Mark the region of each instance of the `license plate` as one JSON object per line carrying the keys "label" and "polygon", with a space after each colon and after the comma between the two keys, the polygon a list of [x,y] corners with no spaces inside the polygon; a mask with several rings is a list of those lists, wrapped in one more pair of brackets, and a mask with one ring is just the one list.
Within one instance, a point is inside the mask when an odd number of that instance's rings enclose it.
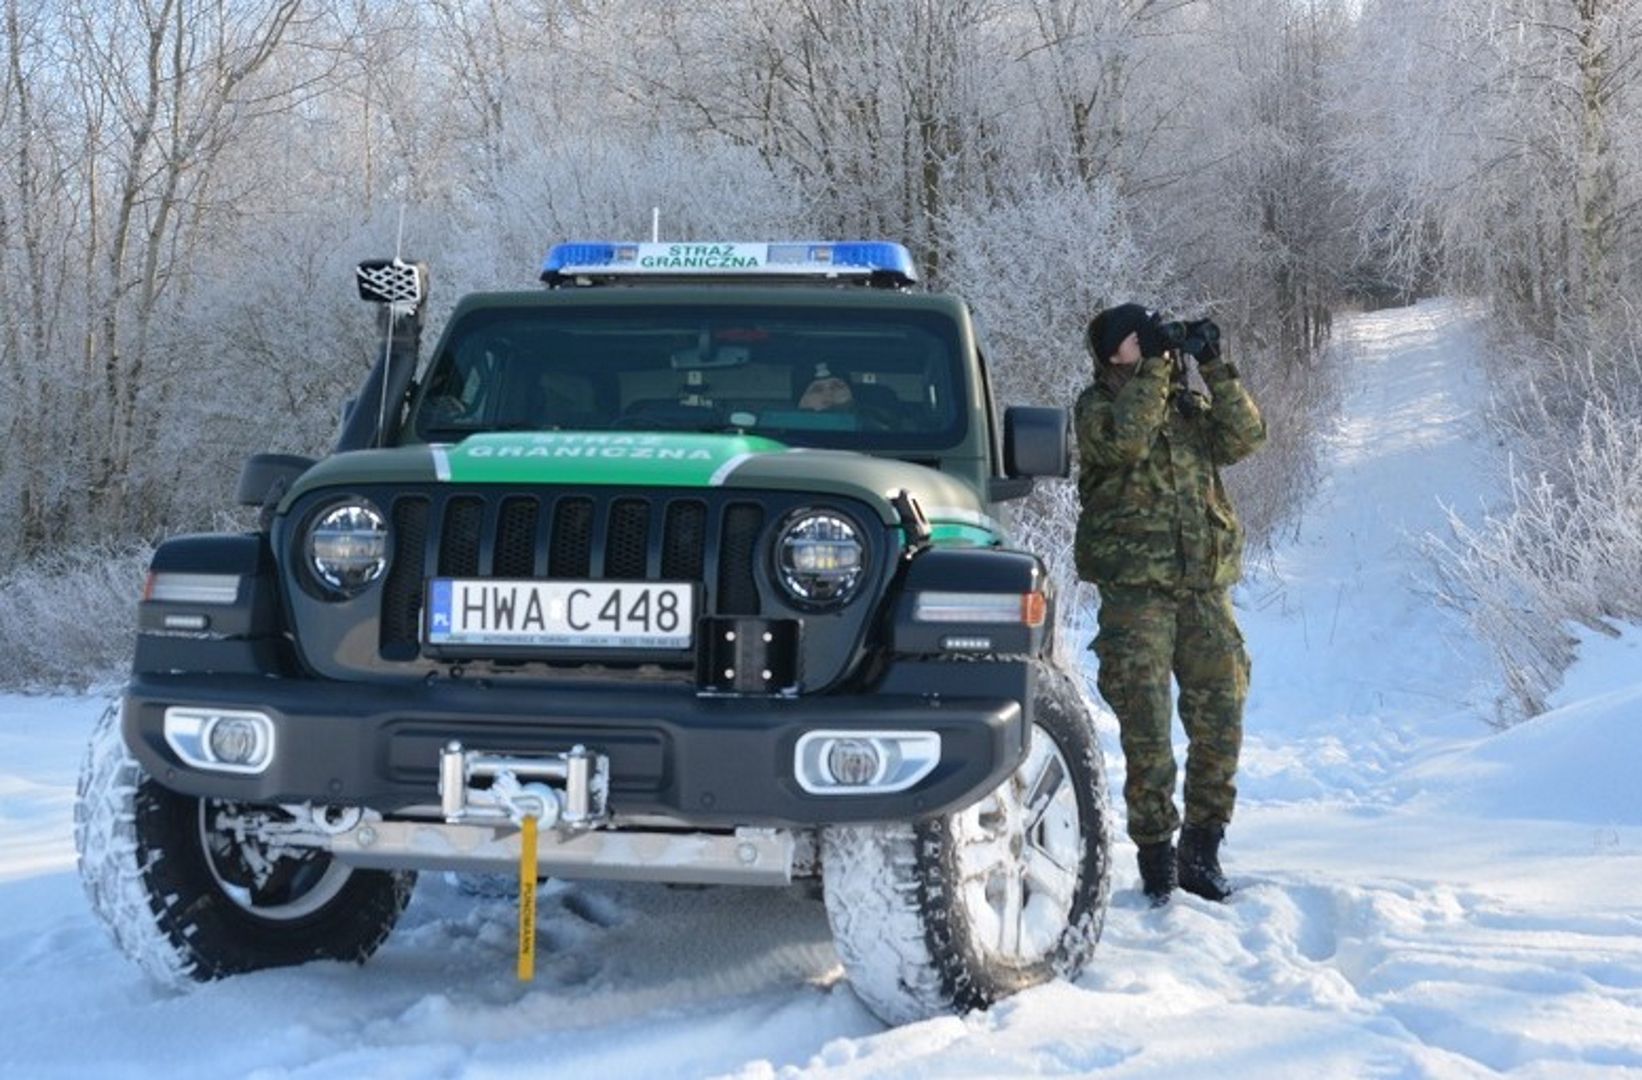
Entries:
{"label": "license plate", "polygon": [[692,583],[457,579],[434,578],[429,582],[425,621],[425,641],[432,645],[480,645],[672,650],[689,648],[692,641],[695,589]]}

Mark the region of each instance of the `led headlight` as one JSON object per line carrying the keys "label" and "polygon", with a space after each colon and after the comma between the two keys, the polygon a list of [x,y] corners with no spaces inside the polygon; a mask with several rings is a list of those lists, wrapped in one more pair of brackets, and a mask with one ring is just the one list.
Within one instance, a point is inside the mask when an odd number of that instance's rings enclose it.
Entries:
{"label": "led headlight", "polygon": [[387,533],[384,519],[374,506],[363,500],[350,500],[327,509],[314,522],[308,534],[307,551],[310,567],[321,582],[342,592],[354,592],[376,580],[385,569],[387,558]]}
{"label": "led headlight", "polygon": [[859,584],[864,567],[865,551],[856,527],[842,515],[820,511],[804,511],[793,516],[778,537],[775,550],[776,577],[791,597],[804,603],[828,605],[841,604],[849,599]]}

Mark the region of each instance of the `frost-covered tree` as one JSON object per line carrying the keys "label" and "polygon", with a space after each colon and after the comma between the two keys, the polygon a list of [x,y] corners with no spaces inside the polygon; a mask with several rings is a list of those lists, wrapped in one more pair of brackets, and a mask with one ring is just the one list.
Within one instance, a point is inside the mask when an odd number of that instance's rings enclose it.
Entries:
{"label": "frost-covered tree", "polygon": [[1366,236],[1410,278],[1422,276],[1486,297],[1499,317],[1491,367],[1492,419],[1511,452],[1511,503],[1478,528],[1464,529],[1438,549],[1450,594],[1501,658],[1510,691],[1505,716],[1515,719],[1538,709],[1569,657],[1565,620],[1600,626],[1605,620],[1642,617],[1633,582],[1642,553],[1632,463],[1642,451],[1642,265],[1638,253],[1642,187],[1642,129],[1634,121],[1642,96],[1642,8],[1625,0],[1379,0],[1366,6],[1350,60],[1339,69],[1346,145],[1342,168],[1360,199]]}
{"label": "frost-covered tree", "polygon": [[1343,100],[1350,106],[1349,175],[1364,199],[1367,227],[1393,243],[1406,271],[1440,258],[1448,278],[1487,293],[1530,330],[1549,337],[1571,323],[1599,323],[1639,285],[1635,238],[1642,204],[1642,131],[1634,123],[1642,64],[1642,9],[1624,0],[1382,0],[1368,5],[1356,31],[1360,42],[1346,73]]}
{"label": "frost-covered tree", "polygon": [[[338,408],[371,363],[371,320],[349,290],[351,263],[396,250],[433,263],[432,332],[459,293],[473,288],[530,287],[546,245],[561,238],[647,235],[653,206],[667,238],[877,236],[910,243],[931,286],[962,291],[984,318],[994,370],[1007,399],[1068,402],[1088,373],[1079,334],[1095,308],[1129,298],[1222,319],[1250,379],[1266,380],[1281,430],[1295,434],[1296,454],[1271,453],[1247,468],[1279,508],[1292,491],[1313,404],[1278,385],[1280,372],[1315,355],[1342,265],[1318,71],[1335,63],[1336,7],[1302,0],[948,0],[443,0],[409,6],[345,0],[0,0],[0,428],[0,568],[61,548],[210,525],[246,451],[322,452],[334,436]],[[1034,508],[1049,536],[1071,512],[1046,492]]]}

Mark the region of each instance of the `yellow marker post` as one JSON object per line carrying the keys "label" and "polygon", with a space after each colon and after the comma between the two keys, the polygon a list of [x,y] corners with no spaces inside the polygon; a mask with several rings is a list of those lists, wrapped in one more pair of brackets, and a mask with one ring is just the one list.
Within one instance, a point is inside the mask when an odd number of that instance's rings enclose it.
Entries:
{"label": "yellow marker post", "polygon": [[533,981],[534,975],[536,929],[537,841],[537,817],[526,815],[522,823],[519,875],[519,904],[517,976],[520,981]]}

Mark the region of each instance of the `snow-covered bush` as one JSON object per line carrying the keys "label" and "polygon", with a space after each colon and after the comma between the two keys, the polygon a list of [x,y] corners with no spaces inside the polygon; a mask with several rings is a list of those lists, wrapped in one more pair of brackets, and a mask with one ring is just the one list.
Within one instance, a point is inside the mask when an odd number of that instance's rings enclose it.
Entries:
{"label": "snow-covered bush", "polygon": [[1642,411],[1638,356],[1642,346],[1642,262],[1636,258],[1642,179],[1642,126],[1636,125],[1642,82],[1628,76],[1642,58],[1642,6],[1632,3],[1503,3],[1462,0],[1400,0],[1363,6],[1351,56],[1336,69],[1344,148],[1339,167],[1356,193],[1363,236],[1407,282],[1435,279],[1444,288],[1487,298],[1500,320],[1502,336],[1521,335],[1495,349],[1491,374],[1497,396],[1491,420],[1511,451],[1508,505],[1477,527],[1432,543],[1450,595],[1502,659],[1509,686],[1500,717],[1506,723],[1538,711],[1571,655],[1566,623],[1592,624],[1637,610],[1637,567],[1642,565],[1635,465]]}
{"label": "snow-covered bush", "polygon": [[[967,298],[974,310],[1000,410],[1012,404],[1072,406],[1093,373],[1082,339],[1088,318],[1102,307],[1154,294],[1158,275],[1141,254],[1130,233],[1120,202],[1108,184],[1036,184],[1007,199],[959,208],[945,224],[953,254],[943,273],[944,286]],[[1080,649],[1089,633],[1080,623],[1094,593],[1077,579],[1072,552],[1072,538],[1079,507],[1074,485],[1049,482],[1012,508],[1015,543],[1043,557],[1060,600],[1057,641],[1062,649]]]}
{"label": "snow-covered bush", "polygon": [[38,560],[0,576],[0,592],[6,617],[0,620],[0,688],[17,689],[72,687],[78,689],[119,679],[129,667],[138,602],[151,552],[146,547],[89,547]]}
{"label": "snow-covered bush", "polygon": [[1284,366],[1273,353],[1258,348],[1238,348],[1239,337],[1233,336],[1230,352],[1267,423],[1267,441],[1256,454],[1226,471],[1224,478],[1249,542],[1252,562],[1296,521],[1314,484],[1323,433],[1339,401],[1341,367],[1330,346],[1314,364]]}
{"label": "snow-covered bush", "polygon": [[1634,334],[1603,349],[1561,349],[1525,344],[1499,350],[1494,367],[1501,393],[1492,418],[1514,448],[1509,470],[1510,503],[1474,527],[1453,516],[1451,537],[1427,539],[1442,572],[1448,600],[1461,608],[1501,661],[1509,696],[1500,703],[1500,723],[1508,724],[1539,713],[1574,656],[1569,623],[1611,632],[1611,623],[1642,618],[1642,437],[1642,336]]}

